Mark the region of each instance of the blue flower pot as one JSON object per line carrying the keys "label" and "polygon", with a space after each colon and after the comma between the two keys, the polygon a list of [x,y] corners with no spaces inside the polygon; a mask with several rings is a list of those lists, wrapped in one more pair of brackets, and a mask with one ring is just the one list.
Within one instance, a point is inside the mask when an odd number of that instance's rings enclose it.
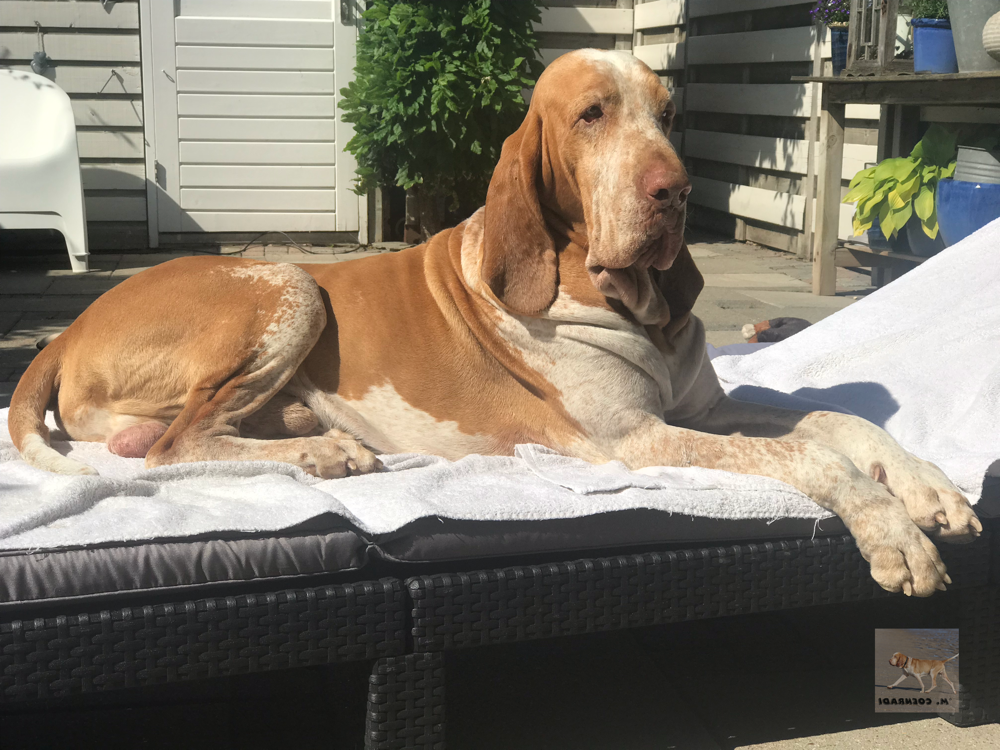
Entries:
{"label": "blue flower pot", "polygon": [[873,250],[891,250],[892,248],[888,239],[881,230],[879,219],[874,216],[871,227],[867,231],[868,246]]}
{"label": "blue flower pot", "polygon": [[915,18],[910,22],[913,29],[914,66],[915,73],[926,72],[943,74],[955,73],[959,71],[951,25],[949,19],[929,19]]}
{"label": "blue flower pot", "polygon": [[831,43],[831,48],[833,75],[837,76],[845,69],[847,61],[848,28],[829,27]]}
{"label": "blue flower pot", "polygon": [[966,237],[1000,217],[1000,184],[986,184],[945,179],[938,182],[936,193],[936,210],[941,234],[948,246],[954,245]]}
{"label": "blue flower pot", "polygon": [[930,257],[943,250],[946,246],[941,234],[940,227],[936,237],[932,239],[923,231],[921,220],[914,211],[901,233],[905,232],[908,250],[911,254],[923,257]]}

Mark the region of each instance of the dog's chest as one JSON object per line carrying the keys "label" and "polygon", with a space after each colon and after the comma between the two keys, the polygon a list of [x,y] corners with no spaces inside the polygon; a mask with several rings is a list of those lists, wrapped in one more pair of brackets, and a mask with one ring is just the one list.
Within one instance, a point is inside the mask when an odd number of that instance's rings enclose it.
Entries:
{"label": "dog's chest", "polygon": [[510,346],[517,350],[528,365],[552,384],[559,393],[566,411],[592,435],[620,433],[629,429],[627,422],[638,412],[663,416],[681,407],[697,378],[704,359],[704,334],[700,321],[694,320],[664,351],[656,347],[643,326],[632,323],[614,312],[581,305],[561,296],[542,319],[506,315],[499,332]]}

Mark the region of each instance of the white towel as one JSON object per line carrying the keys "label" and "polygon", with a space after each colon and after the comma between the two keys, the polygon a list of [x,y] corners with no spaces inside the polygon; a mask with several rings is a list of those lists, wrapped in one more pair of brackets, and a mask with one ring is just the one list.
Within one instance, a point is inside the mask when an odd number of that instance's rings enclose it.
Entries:
{"label": "white towel", "polygon": [[908,450],[939,465],[970,498],[979,499],[985,474],[1000,474],[1000,223],[999,219],[876,292],[790,338],[745,356],[721,356],[712,361],[725,388],[736,398],[796,408],[795,398],[826,403],[862,416],[885,428]]}
{"label": "white towel", "polygon": [[[471,456],[455,462],[423,455],[384,456],[387,472],[337,480],[319,480],[292,466],[265,462],[207,462],[144,470],[142,460],[113,457],[102,444],[56,443],[56,447],[99,470],[100,477],[61,477],[26,466],[12,446],[6,428],[7,411],[0,411],[0,548],[49,548],[105,542],[174,538],[219,531],[275,532],[330,512],[370,534],[388,533],[424,516],[471,520],[521,520],[571,518],[631,508],[657,509],[670,513],[725,519],[829,518],[830,514],[793,488],[774,479],[695,468],[652,468],[631,472],[618,462],[595,467],[538,446],[518,446],[514,457]],[[1000,454],[1000,220],[878,292],[781,343],[739,357],[723,352],[714,361],[726,388],[740,398],[811,408],[820,402],[870,418],[883,425],[910,450],[939,464],[974,500],[979,498],[984,473]]]}
{"label": "white towel", "polygon": [[332,512],[370,535],[390,532],[428,515],[467,520],[535,520],[578,517],[627,508],[651,508],[673,513],[721,518],[826,518],[831,515],[792,487],[776,480],[697,468],[653,468],[631,473],[618,461],[599,467],[562,456],[542,446],[517,445],[515,457],[470,456],[455,462],[432,456],[412,454],[382,456],[388,471],[336,480],[320,480],[291,465],[272,462],[205,462],[144,469],[142,460],[111,456],[102,443],[52,443],[100,471],[102,476],[59,476],[30,467],[17,456],[6,429],[7,409],[0,411],[0,549],[42,549],[104,542],[175,538],[220,531],[277,531]]}

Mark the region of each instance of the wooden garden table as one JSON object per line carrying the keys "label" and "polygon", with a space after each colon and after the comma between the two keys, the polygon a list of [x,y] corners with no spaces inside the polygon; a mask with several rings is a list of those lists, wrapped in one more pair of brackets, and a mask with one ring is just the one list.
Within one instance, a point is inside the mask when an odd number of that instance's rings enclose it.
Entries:
{"label": "wooden garden table", "polygon": [[[846,103],[882,104],[879,133],[878,160],[909,153],[918,139],[919,109],[920,105],[1000,105],[1000,70],[980,73],[820,77],[793,77],[794,82],[815,82],[823,85],[819,143],[818,194],[813,250],[813,294],[832,295],[836,293],[836,270],[838,263],[838,234]],[[894,261],[913,264],[914,256],[896,257],[895,253],[868,253],[862,246],[852,245],[849,252],[841,252],[840,264],[853,266],[866,265],[863,256],[871,255],[871,266],[891,266]]]}

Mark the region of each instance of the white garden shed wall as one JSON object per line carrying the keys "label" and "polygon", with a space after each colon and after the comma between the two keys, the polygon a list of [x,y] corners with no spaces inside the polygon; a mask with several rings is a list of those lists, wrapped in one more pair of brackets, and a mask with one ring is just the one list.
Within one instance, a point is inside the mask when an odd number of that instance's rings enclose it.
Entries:
{"label": "white garden shed wall", "polygon": [[357,241],[359,231],[366,238],[364,199],[351,191],[356,163],[344,147],[353,130],[339,119],[339,92],[353,77],[359,12],[357,3],[326,0],[179,0],[173,3],[142,0],[149,8],[151,79],[154,124],[153,153],[157,205],[154,220],[161,235],[197,232],[221,233],[278,231],[334,233],[334,240]]}

